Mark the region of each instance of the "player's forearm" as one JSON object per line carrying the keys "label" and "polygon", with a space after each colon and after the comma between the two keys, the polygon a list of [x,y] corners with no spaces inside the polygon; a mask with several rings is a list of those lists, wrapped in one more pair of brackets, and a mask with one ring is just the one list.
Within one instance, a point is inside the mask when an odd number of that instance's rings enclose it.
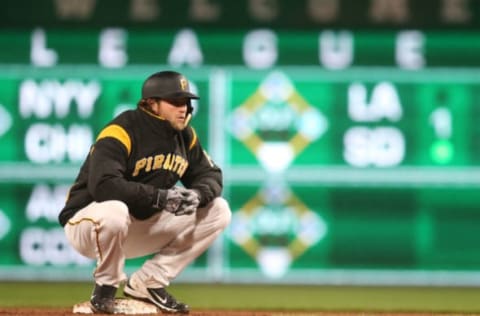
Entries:
{"label": "player's forearm", "polygon": [[186,187],[197,190],[200,196],[200,207],[204,206],[211,202],[213,199],[221,195],[223,187],[221,172],[216,173],[206,176],[197,178],[193,181],[189,182],[188,180],[183,182]]}

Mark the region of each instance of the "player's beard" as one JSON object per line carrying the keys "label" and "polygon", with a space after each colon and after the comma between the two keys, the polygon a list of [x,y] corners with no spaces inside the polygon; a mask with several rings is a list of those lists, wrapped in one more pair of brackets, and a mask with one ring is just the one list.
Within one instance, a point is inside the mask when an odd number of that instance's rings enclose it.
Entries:
{"label": "player's beard", "polygon": [[174,121],[169,121],[169,122],[173,129],[178,130],[176,131],[181,131],[185,128],[187,124],[186,124],[185,120],[181,121],[176,120]]}

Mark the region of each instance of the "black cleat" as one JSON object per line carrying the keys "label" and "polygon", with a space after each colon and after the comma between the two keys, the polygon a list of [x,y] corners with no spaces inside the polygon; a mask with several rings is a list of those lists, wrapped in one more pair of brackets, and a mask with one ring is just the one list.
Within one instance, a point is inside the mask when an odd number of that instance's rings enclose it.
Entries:
{"label": "black cleat", "polygon": [[130,280],[124,287],[124,292],[125,296],[144,301],[155,304],[162,312],[172,313],[187,314],[189,313],[189,306],[183,303],[179,302],[163,288],[143,288],[143,292],[141,288],[135,288]]}
{"label": "black cleat", "polygon": [[115,296],[117,288],[113,286],[105,285],[101,285],[95,284],[94,290],[90,299],[90,304],[91,308],[94,313],[102,313],[113,314],[114,312],[115,300]]}

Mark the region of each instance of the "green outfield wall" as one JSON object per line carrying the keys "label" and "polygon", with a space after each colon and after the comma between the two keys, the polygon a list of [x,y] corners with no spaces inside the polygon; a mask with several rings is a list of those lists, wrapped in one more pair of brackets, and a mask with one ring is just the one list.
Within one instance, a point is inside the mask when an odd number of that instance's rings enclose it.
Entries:
{"label": "green outfield wall", "polygon": [[[99,130],[118,113],[135,107],[143,80],[153,72],[168,69],[179,70],[190,79],[192,89],[202,97],[194,103],[193,126],[210,155],[224,171],[224,197],[230,202],[233,213],[232,223],[218,241],[186,270],[179,280],[191,282],[240,282],[325,284],[480,285],[480,238],[477,230],[480,225],[480,129],[478,122],[480,115],[480,33],[478,29],[478,8],[467,2],[458,3],[454,13],[445,0],[424,25],[413,13],[438,3],[432,0],[402,8],[412,17],[392,25],[377,19],[389,16],[392,23],[403,16],[381,1],[366,1],[362,19],[356,20],[342,1],[307,1],[264,11],[257,0],[238,4],[239,15],[257,21],[245,26],[244,20],[231,20],[225,2],[189,1],[191,15],[178,15],[185,22],[180,25],[156,18],[181,6],[167,0],[149,20],[138,20],[137,14],[149,18],[140,1],[120,1],[117,8],[129,17],[119,22],[117,14],[101,22],[102,3],[91,0],[81,6],[75,1],[50,1],[35,14],[26,13],[24,22],[0,15],[0,178],[0,280],[90,280],[95,263],[76,254],[67,243],[56,218],[77,172]],[[321,6],[338,3],[337,19],[329,21],[301,8]],[[137,268],[144,258],[127,261],[127,273]],[[199,22],[198,12],[210,12],[212,20]],[[8,12],[18,12],[18,6],[11,1],[4,2]],[[291,9],[293,20],[275,19],[286,14],[286,8]],[[277,11],[269,22],[264,18]]]}

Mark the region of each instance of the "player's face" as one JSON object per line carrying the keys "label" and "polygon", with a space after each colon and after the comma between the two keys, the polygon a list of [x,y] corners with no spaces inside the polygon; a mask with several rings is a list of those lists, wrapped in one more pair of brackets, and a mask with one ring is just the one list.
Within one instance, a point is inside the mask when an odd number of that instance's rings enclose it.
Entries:
{"label": "player's face", "polygon": [[159,101],[159,111],[158,115],[162,117],[170,123],[174,129],[181,131],[186,127],[187,105],[188,99],[184,98],[179,98],[181,99],[163,100],[163,99]]}

